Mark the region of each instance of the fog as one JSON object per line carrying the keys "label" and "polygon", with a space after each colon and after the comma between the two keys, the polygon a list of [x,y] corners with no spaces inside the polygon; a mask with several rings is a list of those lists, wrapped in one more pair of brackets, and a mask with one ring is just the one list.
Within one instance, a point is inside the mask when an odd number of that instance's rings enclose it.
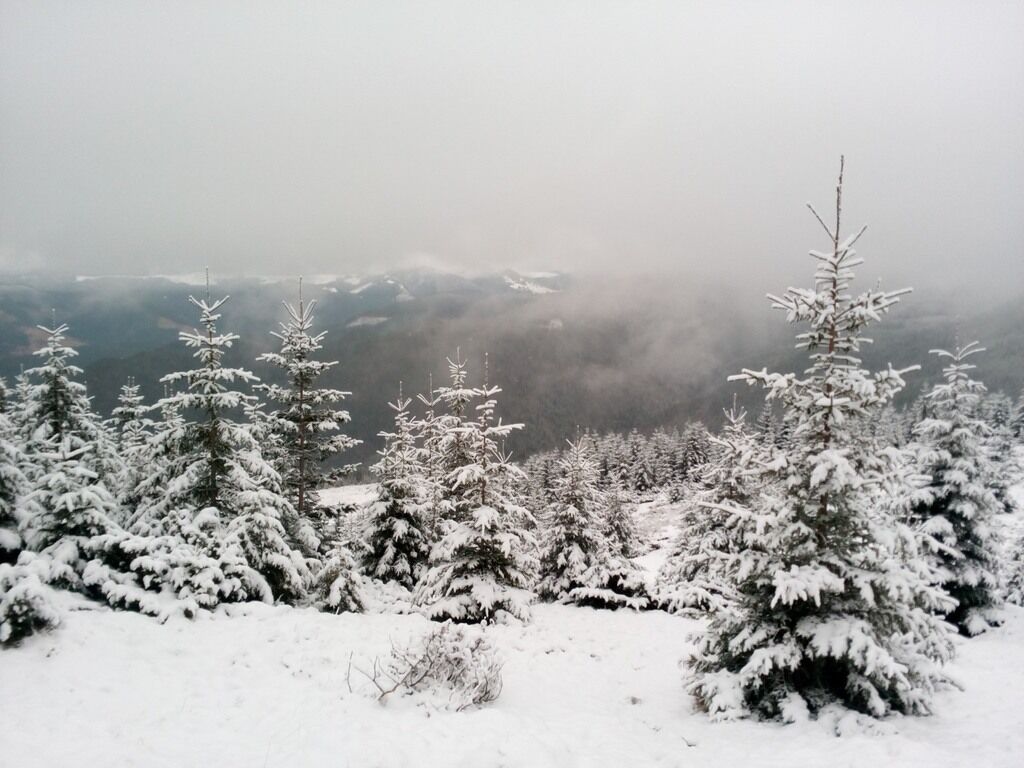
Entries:
{"label": "fog", "polygon": [[945,291],[975,289],[1006,295],[1024,283],[1024,45],[1024,6],[1018,3],[785,3],[280,3],[3,2],[0,9],[0,269],[56,269],[87,273],[157,273],[201,268],[240,273],[348,272],[427,263],[476,270],[506,267],[671,275],[678,284],[742,282],[745,291],[777,288],[809,274],[806,249],[823,246],[821,231],[803,206],[808,199],[828,209],[840,153],[847,155],[846,222],[871,226],[861,244],[868,278]]}

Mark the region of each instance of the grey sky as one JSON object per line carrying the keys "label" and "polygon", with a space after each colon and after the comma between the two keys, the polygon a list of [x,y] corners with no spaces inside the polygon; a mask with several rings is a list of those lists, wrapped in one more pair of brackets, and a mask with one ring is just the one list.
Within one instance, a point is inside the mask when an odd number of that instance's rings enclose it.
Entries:
{"label": "grey sky", "polygon": [[[871,225],[861,245],[869,276],[923,284],[1016,288],[1024,277],[1024,3],[753,3],[446,2],[442,3],[0,2],[0,268],[52,267],[90,273],[190,271],[208,263],[216,270],[275,273],[360,270],[420,260],[476,267],[678,270],[714,278],[748,275],[769,287],[809,273],[801,254],[823,242],[803,202],[828,207],[840,151],[848,155],[847,223]],[[926,264],[932,279],[915,273]]]}

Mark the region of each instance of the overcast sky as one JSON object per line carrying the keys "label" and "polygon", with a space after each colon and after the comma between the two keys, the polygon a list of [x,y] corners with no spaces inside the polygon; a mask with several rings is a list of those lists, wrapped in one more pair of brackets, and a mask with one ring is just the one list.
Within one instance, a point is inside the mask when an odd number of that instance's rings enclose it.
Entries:
{"label": "overcast sky", "polygon": [[208,263],[215,271],[252,273],[341,272],[421,262],[473,267],[675,271],[723,280],[738,276],[770,282],[810,273],[806,250],[825,245],[804,201],[828,208],[840,152],[847,154],[846,222],[870,224],[860,248],[871,279],[1017,290],[1024,281],[1024,8],[1020,2],[831,3],[471,2],[56,2],[0,2],[0,267],[51,267],[89,273],[190,271]]}

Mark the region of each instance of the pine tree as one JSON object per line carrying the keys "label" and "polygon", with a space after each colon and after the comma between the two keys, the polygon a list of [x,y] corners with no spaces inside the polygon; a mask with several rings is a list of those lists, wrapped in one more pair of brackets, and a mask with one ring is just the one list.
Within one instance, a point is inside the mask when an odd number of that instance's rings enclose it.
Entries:
{"label": "pine tree", "polygon": [[564,598],[574,589],[583,585],[583,576],[601,554],[605,543],[602,538],[600,512],[605,503],[604,494],[597,488],[597,469],[588,449],[581,441],[569,442],[569,449],[558,463],[558,473],[555,480],[555,500],[548,509],[543,546],[540,557],[539,580],[536,591],[542,599],[556,600]]}
{"label": "pine tree", "polygon": [[688,480],[695,480],[710,457],[711,445],[709,433],[702,423],[698,422],[688,425],[683,435],[683,462]]}
{"label": "pine tree", "polygon": [[113,429],[117,447],[122,463],[122,469],[116,483],[116,491],[120,507],[129,518],[134,514],[141,498],[139,487],[148,470],[149,454],[148,442],[152,434],[153,423],[146,414],[150,411],[145,405],[138,386],[131,377],[120,390],[117,407],[112,410]]}
{"label": "pine tree", "polygon": [[931,352],[949,361],[944,371],[946,383],[934,386],[929,395],[934,415],[919,422],[915,429],[919,472],[930,478],[928,497],[915,507],[912,514],[927,538],[937,580],[957,604],[946,616],[964,635],[976,635],[997,623],[998,591],[997,547],[994,517],[1003,509],[992,489],[994,471],[986,452],[985,441],[991,437],[992,430],[978,415],[978,405],[985,391],[984,385],[971,379],[968,372],[977,367],[965,361],[970,357],[985,350],[973,342],[950,352],[935,349]]}
{"label": "pine tree", "polygon": [[448,359],[450,385],[438,388],[436,394],[445,411],[435,416],[433,429],[436,437],[436,458],[441,497],[439,513],[442,523],[466,521],[473,503],[457,483],[459,471],[464,467],[474,465],[476,458],[471,438],[478,426],[473,420],[470,411],[471,404],[481,396],[481,390],[467,386],[468,373],[467,362],[461,358],[461,350],[457,350],[455,361]]}
{"label": "pine tree", "polygon": [[667,559],[658,576],[658,602],[666,611],[698,617],[704,613],[724,610],[736,597],[726,575],[728,560],[740,549],[729,526],[730,514],[724,510],[732,508],[750,508],[756,504],[761,490],[760,476],[766,457],[762,439],[763,433],[751,434],[745,426],[746,411],[738,407],[734,399],[732,408],[725,411],[726,423],[720,436],[711,438],[714,446],[713,459],[704,466],[699,479],[704,489],[689,501],[683,509],[683,523]]}
{"label": "pine tree", "polygon": [[26,488],[26,478],[20,467],[23,462],[20,446],[16,440],[15,428],[5,409],[0,414],[0,563],[10,563],[15,561],[22,545],[16,510],[20,498]]}
{"label": "pine tree", "polygon": [[614,557],[627,559],[639,555],[642,547],[641,536],[633,512],[626,502],[621,486],[615,484],[603,491],[602,516],[602,529],[610,552]]}
{"label": "pine tree", "polygon": [[543,598],[602,608],[632,607],[638,609],[646,608],[649,602],[646,585],[640,572],[618,552],[613,552],[602,528],[609,501],[607,494],[597,484],[598,471],[587,444],[581,440],[569,443],[569,449],[559,463],[559,473],[555,483],[555,501],[550,505],[540,561],[538,595]]}
{"label": "pine tree", "polygon": [[[325,362],[314,358],[321,350],[326,331],[313,333],[315,301],[303,302],[300,281],[300,293],[297,307],[284,302],[289,320],[281,325],[281,332],[272,334],[281,341],[280,352],[262,354],[259,359],[270,363],[285,372],[287,385],[262,384],[258,386],[277,407],[267,414],[268,428],[278,439],[272,460],[281,477],[286,496],[296,511],[298,525],[311,527],[317,539],[323,541],[327,536],[325,515],[318,505],[318,491],[337,475],[325,470],[325,462],[356,445],[359,441],[338,431],[351,420],[347,411],[336,408],[350,393],[319,386],[320,379],[337,365],[337,361]],[[309,530],[290,530],[291,538],[309,547]]]}
{"label": "pine tree", "polygon": [[797,343],[809,352],[810,366],[802,376],[747,370],[735,378],[764,387],[770,400],[780,400],[793,429],[788,449],[764,473],[777,490],[761,496],[747,508],[722,503],[739,553],[727,561],[726,576],[738,597],[730,610],[715,612],[690,661],[688,687],[700,706],[719,718],[754,713],[764,717],[792,719],[797,711],[816,712],[833,701],[876,717],[891,712],[928,712],[931,691],[944,680],[937,665],[951,657],[953,649],[945,624],[933,613],[952,604],[916,567],[915,536],[879,508],[875,488],[890,466],[889,455],[856,438],[858,422],[872,418],[904,386],[901,372],[891,367],[874,375],[863,369],[858,353],[866,342],[862,330],[890,310],[903,292],[868,291],[856,297],[848,292],[857,260],[852,247],[864,230],[843,241],[839,233],[842,175],[840,171],[835,228],[831,229],[815,214],[832,239],[829,252],[811,252],[818,263],[814,289],[790,288],[783,297],[770,296],[773,306],[785,311],[790,322],[807,324]]}
{"label": "pine tree", "polygon": [[[432,547],[430,567],[417,596],[417,602],[425,607],[426,614],[434,620],[476,623],[500,621],[509,616],[528,621],[532,594],[528,589],[534,567],[532,536],[524,529],[533,516],[516,501],[511,485],[523,476],[501,449],[499,442],[523,425],[495,421],[496,396],[501,388],[486,385],[473,391],[465,386],[465,362],[452,363],[453,386],[440,391],[451,407],[450,431],[442,437],[442,454],[449,469],[445,486],[455,493],[445,535]],[[472,422],[464,419],[464,407],[476,397],[484,401],[477,406],[478,418]]]}
{"label": "pine tree", "polygon": [[[142,500],[133,526],[141,533],[178,535],[183,525],[192,526],[197,518],[212,519],[212,532],[206,539],[205,554],[215,557],[241,555],[250,566],[248,590],[261,599],[297,600],[305,594],[305,586],[311,579],[308,562],[290,545],[282,521],[295,511],[281,492],[280,477],[262,456],[249,428],[231,419],[231,414],[256,400],[233,387],[240,383],[254,383],[259,380],[246,369],[225,367],[221,359],[238,335],[218,333],[216,324],[226,297],[217,301],[189,299],[199,310],[204,331],[182,332],[180,338],[193,352],[201,367],[167,375],[161,380],[170,387],[181,384],[186,388],[163,399],[158,405],[169,417],[159,429],[151,444],[161,458],[154,473],[141,484]],[[194,421],[183,418],[181,414],[195,415]]]}
{"label": "pine tree", "polygon": [[990,433],[984,444],[985,451],[990,461],[992,471],[989,481],[989,485],[996,497],[1002,511],[1007,514],[1011,514],[1017,509],[1009,489],[1021,480],[1022,469],[1015,451],[1016,440],[1014,436],[1012,422],[1014,405],[1012,399],[1001,392],[982,397],[979,414],[988,426]]}
{"label": "pine tree", "polygon": [[376,501],[370,506],[367,531],[368,549],[364,558],[364,567],[367,573],[384,581],[394,581],[411,590],[419,580],[429,555],[429,540],[425,516],[429,505],[426,495],[429,491],[424,482],[424,470],[408,410],[411,400],[403,398],[400,389],[398,399],[389,405],[395,413],[393,432],[381,432],[386,441],[385,449],[379,453],[380,459],[372,469],[379,479]]}
{"label": "pine tree", "polygon": [[1014,436],[1020,440],[1024,440],[1024,390],[1022,390],[1016,402],[1011,422],[1011,431]]}
{"label": "pine tree", "polygon": [[92,410],[85,385],[76,379],[84,372],[71,362],[78,352],[66,343],[67,324],[62,324],[51,329],[43,326],[38,326],[47,336],[45,345],[32,354],[41,358],[41,365],[25,371],[24,401],[20,418],[27,439],[26,448],[30,458],[36,453],[49,451],[54,443],[68,441],[72,451],[89,446],[86,458],[89,469],[95,472],[99,481],[113,488],[122,469],[113,440]]}

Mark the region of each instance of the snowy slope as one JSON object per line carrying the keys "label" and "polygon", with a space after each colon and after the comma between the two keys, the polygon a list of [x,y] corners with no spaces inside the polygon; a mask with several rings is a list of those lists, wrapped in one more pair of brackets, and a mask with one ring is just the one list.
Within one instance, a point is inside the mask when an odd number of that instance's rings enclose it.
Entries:
{"label": "snowy slope", "polygon": [[1003,630],[962,645],[956,669],[967,691],[942,693],[935,717],[895,720],[886,726],[890,733],[834,738],[820,722],[786,726],[754,723],[712,724],[693,709],[681,690],[676,662],[689,648],[685,637],[696,623],[659,613],[614,613],[559,606],[538,606],[531,626],[489,628],[506,659],[504,692],[495,705],[462,713],[431,710],[405,698],[383,705],[348,691],[345,680],[349,653],[358,661],[386,652],[391,640],[401,641],[429,629],[421,616],[331,616],[308,610],[248,606],[235,614],[196,621],[174,620],[163,626],[135,614],[90,609],[70,614],[62,631],[0,654],[0,675],[6,691],[0,702],[4,765],[20,768],[69,765],[144,766],[473,766],[768,766],[1016,766],[1024,747],[1024,612],[1015,609]]}
{"label": "snowy slope", "polygon": [[[174,618],[164,625],[138,614],[113,612],[68,595],[74,606],[57,632],[32,638],[20,648],[0,652],[0,765],[22,768],[80,765],[169,767],[215,765],[221,768],[260,766],[395,766],[565,768],[644,766],[863,766],[880,767],[1017,766],[1024,751],[1024,609],[1010,608],[1003,628],[971,641],[961,640],[952,672],[966,690],[940,692],[932,718],[891,718],[872,734],[856,728],[837,739],[833,720],[784,725],[747,722],[714,724],[694,709],[682,688],[679,662],[693,648],[688,638],[700,623],[661,613],[612,612],[565,606],[536,605],[531,625],[486,628],[505,660],[503,691],[496,704],[460,713],[437,710],[421,699],[395,698],[383,706],[360,693],[361,677],[353,672],[354,694],[345,682],[349,663],[369,669],[374,657],[429,631],[433,625],[419,615],[329,615],[306,609],[254,605],[233,606],[194,621]],[[658,499],[639,508],[638,518],[650,540],[666,543],[679,508]],[[363,504],[373,496],[373,484],[326,490],[324,504]],[[648,569],[657,569],[665,554],[662,547],[639,559]]]}

